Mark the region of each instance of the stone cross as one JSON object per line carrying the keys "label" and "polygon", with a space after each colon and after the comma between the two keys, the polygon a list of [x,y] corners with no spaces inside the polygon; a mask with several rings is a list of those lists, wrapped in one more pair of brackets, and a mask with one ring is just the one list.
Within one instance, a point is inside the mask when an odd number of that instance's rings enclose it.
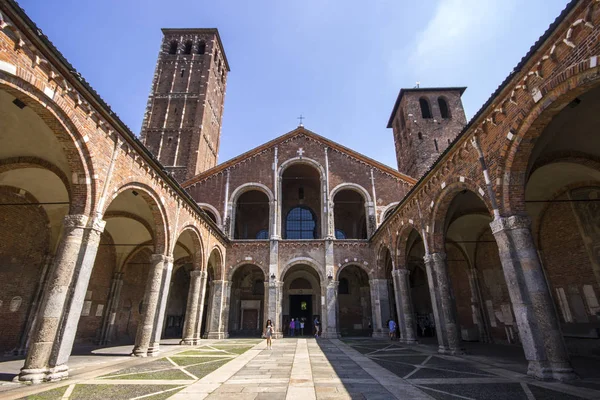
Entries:
{"label": "stone cross", "polygon": [[299,148],[297,152],[297,154],[301,157],[303,156],[304,152],[303,148]]}
{"label": "stone cross", "polygon": [[301,120],[300,121],[299,126],[302,127],[303,125],[303,119],[304,119],[306,118],[302,116],[302,113],[297,119]]}

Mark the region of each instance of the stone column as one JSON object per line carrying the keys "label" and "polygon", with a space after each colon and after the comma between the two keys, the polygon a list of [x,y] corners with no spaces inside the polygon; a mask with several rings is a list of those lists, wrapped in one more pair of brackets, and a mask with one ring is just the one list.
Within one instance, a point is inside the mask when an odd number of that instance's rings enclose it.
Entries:
{"label": "stone column", "polygon": [[410,271],[404,268],[400,268],[392,271],[396,293],[396,300],[399,318],[402,318],[401,330],[402,342],[407,343],[417,343],[416,334],[416,323],[414,317],[414,313],[410,289],[409,275]]}
{"label": "stone column", "polygon": [[156,315],[156,319],[152,335],[152,340],[148,352],[148,356],[157,356],[159,352],[159,345],[163,330],[164,330],[164,320],[166,312],[168,297],[170,292],[173,267],[173,258],[169,256],[163,265],[162,283],[160,291],[160,295]]}
{"label": "stone column", "polygon": [[114,332],[114,328],[116,321],[116,316],[118,312],[120,296],[123,283],[123,273],[121,272],[114,273],[109,294],[109,298],[105,314],[103,319],[102,330],[99,338],[98,343],[102,345],[110,343]]}
{"label": "stone column", "polygon": [[200,293],[199,306],[197,311],[197,315],[195,327],[195,336],[199,342],[201,338],[203,315],[204,311],[205,301],[207,286],[207,281],[208,275],[206,271],[201,271],[200,288],[201,292]]}
{"label": "stone column", "polygon": [[232,282],[228,281],[223,281],[223,293],[222,304],[221,311],[222,309],[221,323],[223,335],[223,338],[229,338],[229,317],[231,297],[231,290]]}
{"label": "stone column", "polygon": [[439,348],[439,353],[446,354],[460,354],[464,353],[461,344],[459,325],[457,321],[455,299],[453,294],[446,261],[446,254],[442,252],[437,252],[424,257],[427,268],[430,291],[436,325],[436,334],[438,338]]}
{"label": "stone column", "polygon": [[339,338],[340,336],[338,329],[338,291],[339,283],[338,281],[330,280],[327,286],[326,291],[327,317],[327,322],[323,321],[324,325],[326,323],[327,328],[325,337],[330,338]]}
{"label": "stone column", "polygon": [[370,285],[371,295],[372,314],[373,318],[372,319],[373,337],[386,337],[388,334],[388,327],[384,326],[390,317],[389,312],[388,284],[387,279],[373,279],[369,281]]}
{"label": "stone column", "polygon": [[34,327],[30,346],[25,363],[18,380],[36,383],[64,379],[69,375],[66,363],[71,352],[78,322],[98,247],[105,222],[97,219],[88,228],[88,217],[84,215],[69,215],[64,218],[61,240],[49,277],[49,282],[38,312],[36,326]]}
{"label": "stone column", "polygon": [[489,334],[489,328],[488,323],[482,312],[482,301],[480,293],[477,275],[477,271],[471,268],[468,272],[471,296],[471,306],[473,318],[478,328],[480,341],[484,343],[491,343],[492,340]]}
{"label": "stone column", "polygon": [[265,324],[268,319],[271,319],[274,327],[274,331],[273,338],[282,338],[281,303],[280,299],[281,297],[281,292],[283,284],[275,279],[272,279],[265,283]]}
{"label": "stone column", "polygon": [[147,280],[143,304],[143,313],[137,331],[135,344],[132,355],[143,357],[150,355],[150,348],[153,343],[153,334],[157,323],[163,285],[163,276],[166,263],[172,265],[172,259],[162,254],[155,254],[151,256],[151,266]]}
{"label": "stone column", "polygon": [[211,310],[209,317],[211,318],[207,321],[209,328],[207,339],[223,339],[225,338],[222,321],[223,307],[223,293],[225,281],[221,280],[216,280],[211,282],[211,294],[210,298],[211,304],[208,305]]}
{"label": "stone column", "polygon": [[191,345],[197,345],[199,338],[197,328],[197,319],[199,316],[199,311],[202,288],[202,271],[198,270],[194,270],[190,272],[190,282],[185,320],[184,324],[183,337],[180,344]]}
{"label": "stone column", "polygon": [[554,309],[551,296],[530,230],[530,221],[527,217],[519,216],[512,216],[494,220],[490,225],[498,245],[500,257],[519,331],[519,335],[522,343],[526,358],[529,362],[528,374],[540,379],[546,379],[569,380],[575,377],[563,339],[559,322]]}

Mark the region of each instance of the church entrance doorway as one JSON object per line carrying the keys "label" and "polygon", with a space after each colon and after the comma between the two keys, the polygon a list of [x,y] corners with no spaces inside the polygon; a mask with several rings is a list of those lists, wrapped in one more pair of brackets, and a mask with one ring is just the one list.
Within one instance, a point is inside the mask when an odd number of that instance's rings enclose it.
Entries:
{"label": "church entrance doorway", "polygon": [[[312,335],[312,322],[313,318],[312,309],[312,295],[300,295],[289,295],[290,309],[290,317],[296,321],[296,331],[295,336],[308,335]],[[301,331],[301,326],[298,321],[304,322],[304,329]]]}
{"label": "church entrance doorway", "polygon": [[285,336],[295,336],[303,333],[299,329],[292,333],[290,326],[291,319],[293,318],[295,322],[299,319],[304,322],[304,336],[311,336],[314,334],[313,329],[313,320],[317,317],[321,320],[322,309],[321,311],[322,297],[320,279],[318,273],[311,265],[294,265],[283,277],[282,316],[282,331]]}
{"label": "church entrance doorway", "polygon": [[229,336],[259,337],[265,322],[262,317],[264,313],[265,279],[264,273],[258,266],[251,264],[247,264],[237,268],[233,274],[231,281],[231,295],[229,315]]}

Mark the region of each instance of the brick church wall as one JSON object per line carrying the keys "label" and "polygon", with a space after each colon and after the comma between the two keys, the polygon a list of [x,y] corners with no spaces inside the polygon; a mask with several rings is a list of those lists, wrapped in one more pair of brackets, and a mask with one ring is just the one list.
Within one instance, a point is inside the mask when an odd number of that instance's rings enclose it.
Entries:
{"label": "brick church wall", "polygon": [[[0,355],[17,347],[21,332],[25,325],[28,312],[37,290],[49,244],[49,231],[47,227],[48,222],[46,214],[43,208],[38,206],[10,206],[2,205],[0,209],[0,271],[0,280],[2,284],[0,314]],[[37,203],[36,199],[28,195],[19,195],[19,189],[2,186],[0,190],[0,204],[16,203],[20,204]],[[15,305],[19,298],[21,299],[19,307],[15,311],[11,311],[11,300]]]}

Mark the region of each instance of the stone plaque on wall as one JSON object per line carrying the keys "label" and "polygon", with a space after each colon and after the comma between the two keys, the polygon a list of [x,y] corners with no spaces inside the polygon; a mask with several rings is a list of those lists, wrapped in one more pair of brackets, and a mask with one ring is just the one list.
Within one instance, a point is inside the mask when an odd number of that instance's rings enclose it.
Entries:
{"label": "stone plaque on wall", "polygon": [[101,317],[103,313],[104,304],[98,304],[95,315],[97,317]]}
{"label": "stone plaque on wall", "polygon": [[84,301],[83,307],[82,309],[81,316],[89,316],[90,314],[91,307],[92,303],[91,301]]}

